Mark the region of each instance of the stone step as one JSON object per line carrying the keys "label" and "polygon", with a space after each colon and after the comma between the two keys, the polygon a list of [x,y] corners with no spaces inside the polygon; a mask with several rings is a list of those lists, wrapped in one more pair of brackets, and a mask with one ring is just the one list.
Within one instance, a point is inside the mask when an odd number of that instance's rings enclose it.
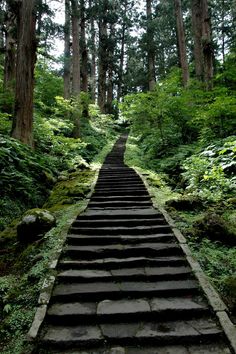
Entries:
{"label": "stone step", "polygon": [[174,235],[170,233],[165,233],[157,235],[144,235],[146,236],[138,235],[139,236],[131,235],[101,235],[97,236],[79,235],[69,234],[67,237],[67,244],[72,245],[102,245],[121,244],[125,245],[130,244],[149,243],[156,242],[158,243],[175,241]]}
{"label": "stone step", "polygon": [[98,178],[98,182],[97,180],[98,185],[95,185],[99,187],[101,185],[106,185],[106,188],[112,188],[113,186],[122,187],[124,186],[125,188],[127,185],[127,189],[130,185],[131,188],[136,185],[137,185],[137,188],[143,188],[144,185],[141,179],[137,179],[136,177],[132,179],[128,178],[120,178],[118,179],[114,178],[110,177],[112,178]]}
{"label": "stone step", "polygon": [[142,179],[138,176],[137,175],[131,176],[112,176],[106,175],[108,176],[99,176],[97,182],[108,182],[113,181],[111,182],[119,181],[117,182],[122,181],[120,182],[125,181],[129,183],[138,181],[137,182],[142,181]]}
{"label": "stone step", "polygon": [[144,243],[137,245],[126,245],[116,244],[112,245],[86,246],[67,246],[65,249],[64,254],[74,259],[78,258],[78,259],[107,258],[114,257],[118,258],[131,257],[136,257],[140,256],[145,255],[145,257],[165,256],[178,255],[182,255],[182,249],[178,245],[173,243],[153,244]]}
{"label": "stone step", "polygon": [[115,210],[115,209],[120,208],[122,207],[123,209],[125,208],[129,209],[133,207],[134,209],[141,208],[150,208],[152,205],[151,201],[120,201],[119,199],[117,200],[104,202],[100,202],[90,201],[88,205],[89,208],[97,208],[102,209],[107,208],[111,209],[111,208]]}
{"label": "stone step", "polygon": [[115,166],[113,165],[110,166],[106,164],[102,164],[104,165],[100,168],[100,172],[115,171],[126,171],[128,172],[133,169],[129,167],[124,165],[124,164],[117,165],[117,163]]}
{"label": "stone step", "polygon": [[129,297],[136,298],[144,297],[148,298],[156,296],[172,296],[190,295],[197,294],[199,289],[198,283],[194,280],[169,280],[167,281],[152,282],[132,281],[123,281],[118,283],[112,282],[80,283],[60,284],[55,286],[51,299],[52,303],[59,302],[72,302],[81,300],[85,301],[97,301],[107,299],[120,299]]}
{"label": "stone step", "polygon": [[[197,344],[190,344],[186,343],[181,345],[172,344],[174,345],[160,345],[156,344],[155,347],[151,345],[148,346],[148,342],[144,345],[134,346],[116,346],[118,345],[111,346],[107,346],[104,342],[103,346],[99,346],[90,348],[83,349],[81,350],[77,348],[76,350],[64,349],[57,348],[55,352],[52,348],[49,354],[57,354],[61,353],[66,354],[228,354],[232,353],[226,345],[223,340],[219,338],[214,340],[214,342]],[[38,354],[45,354],[45,352],[40,353]]]}
{"label": "stone step", "polygon": [[139,183],[138,181],[134,182],[120,181],[108,182],[110,183],[99,182],[96,184],[96,188],[103,188],[107,189],[109,188],[118,189],[123,187],[126,188],[139,188],[144,186],[143,182],[140,179]]}
{"label": "stone step", "polygon": [[137,174],[134,170],[130,169],[129,170],[117,169],[108,169],[104,170],[100,170],[99,172],[99,176],[137,176]]}
{"label": "stone step", "polygon": [[162,218],[158,218],[146,219],[145,218],[141,219],[129,218],[131,219],[106,219],[106,218],[98,220],[84,220],[79,218],[73,222],[72,227],[104,227],[102,226],[109,227],[120,226],[125,227],[144,226],[157,225],[161,225],[165,224],[166,226],[166,221],[163,216]]}
{"label": "stone step", "polygon": [[63,326],[49,326],[43,339],[44,345],[48,346],[52,345],[61,348],[66,348],[78,346],[80,348],[87,348],[96,345],[124,345],[137,345],[156,344],[160,345],[169,344],[195,343],[199,344],[210,341],[218,341],[222,334],[222,330],[218,328],[216,324],[209,318],[199,320],[174,321],[168,322],[142,322],[130,324],[124,323],[115,324],[111,323],[99,325]]}
{"label": "stone step", "polygon": [[61,259],[58,266],[62,269],[103,269],[108,270],[124,268],[129,268],[129,269],[138,267],[155,266],[165,267],[166,266],[176,266],[176,267],[180,266],[187,265],[187,261],[186,261],[185,257],[181,256],[155,257],[155,258],[141,256],[141,257],[112,258],[97,259],[91,260],[65,260]]}
{"label": "stone step", "polygon": [[109,190],[105,191],[103,190],[99,191],[95,191],[93,194],[93,197],[98,196],[127,196],[125,195],[133,196],[131,195],[138,196],[142,196],[144,195],[149,196],[149,194],[145,188],[141,189],[136,189],[122,190],[124,189],[118,190]]}
{"label": "stone step", "polygon": [[142,218],[148,219],[160,217],[164,217],[161,213],[156,210],[152,208],[148,208],[150,209],[139,210],[141,209],[132,209],[128,210],[128,209],[124,211],[123,209],[109,210],[98,211],[87,209],[84,213],[79,215],[78,219],[83,220],[88,220],[109,219],[127,219],[131,218],[140,219],[144,219]]}
{"label": "stone step", "polygon": [[77,270],[73,269],[62,272],[58,274],[58,278],[60,282],[76,282],[83,283],[81,282],[106,281],[114,281],[116,282],[125,280],[125,281],[129,280],[152,281],[172,280],[176,280],[190,278],[192,275],[192,270],[188,267],[157,267],[159,268],[151,267],[145,267],[141,268],[126,269],[126,268],[115,270],[108,271],[102,270],[93,269],[89,270]]}
{"label": "stone step", "polygon": [[60,303],[54,304],[49,308],[47,316],[48,322],[58,325],[72,325],[100,323],[104,323],[108,322],[112,323],[116,323],[124,321],[131,323],[135,321],[154,321],[158,319],[158,321],[167,321],[176,320],[181,318],[181,320],[195,318],[202,316],[210,315],[207,303],[198,298],[184,298],[173,297],[169,298],[132,299],[112,300],[104,300],[97,303],[94,302],[90,303],[86,302]]}
{"label": "stone step", "polygon": [[167,224],[165,225],[145,226],[141,226],[127,227],[129,226],[124,227],[120,226],[114,227],[97,227],[99,226],[93,227],[81,227],[83,226],[79,227],[72,226],[70,230],[72,231],[70,232],[74,234],[91,235],[142,235],[146,235],[164,233],[168,233],[172,232],[172,231],[171,227]]}
{"label": "stone step", "polygon": [[101,196],[97,194],[93,194],[93,195],[90,200],[93,202],[101,202],[99,203],[107,202],[111,202],[115,201],[116,202],[120,201],[123,202],[149,202],[150,204],[150,197],[148,194],[144,195],[111,195]]}

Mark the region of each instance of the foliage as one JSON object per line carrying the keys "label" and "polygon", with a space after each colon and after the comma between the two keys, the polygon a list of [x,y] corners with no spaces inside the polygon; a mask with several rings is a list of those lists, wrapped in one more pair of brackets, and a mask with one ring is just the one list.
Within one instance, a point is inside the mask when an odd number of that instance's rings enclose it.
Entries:
{"label": "foliage", "polygon": [[183,169],[186,171],[182,174],[187,184],[187,191],[211,201],[218,202],[223,199],[226,199],[234,195],[236,188],[236,179],[235,175],[236,169],[236,138],[234,136],[209,146],[203,150],[200,154],[194,154],[183,163]]}
{"label": "foliage", "polygon": [[54,70],[50,66],[46,60],[42,58],[38,60],[35,70],[35,96],[36,106],[43,108],[50,113],[50,108],[55,104],[56,96],[62,96],[63,90],[63,81],[61,76]]}
{"label": "foliage", "polygon": [[16,204],[9,209],[1,208],[0,221],[1,230],[5,224],[9,220],[8,216],[5,220],[5,213],[12,215],[14,211],[16,213],[15,217],[23,210],[32,206],[37,206],[42,204],[49,192],[52,182],[50,178],[54,171],[48,167],[47,161],[45,157],[34,152],[28,147],[16,140],[0,135],[0,178],[1,200],[1,205],[6,207],[10,205],[10,200],[17,200]]}

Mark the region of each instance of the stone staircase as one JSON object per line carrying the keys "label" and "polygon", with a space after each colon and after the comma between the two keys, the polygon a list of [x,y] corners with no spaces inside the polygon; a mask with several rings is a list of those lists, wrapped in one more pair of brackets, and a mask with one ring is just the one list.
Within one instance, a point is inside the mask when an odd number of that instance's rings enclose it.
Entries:
{"label": "stone staircase", "polygon": [[73,224],[67,238],[67,244],[61,256],[58,266],[58,276],[41,333],[39,353],[51,353],[156,354],[223,354],[230,353],[223,331],[217,322],[189,265],[171,229],[160,212],[153,208],[149,195],[141,179],[134,170],[122,163],[127,136],[122,136],[108,155],[100,171],[96,186],[87,209]]}

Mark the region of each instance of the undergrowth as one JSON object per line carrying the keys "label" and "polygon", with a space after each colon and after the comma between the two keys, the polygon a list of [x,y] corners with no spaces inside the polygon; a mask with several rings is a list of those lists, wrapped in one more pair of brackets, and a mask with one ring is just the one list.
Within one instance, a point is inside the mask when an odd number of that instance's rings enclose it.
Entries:
{"label": "undergrowth", "polygon": [[[28,354],[32,353],[33,345],[26,341],[26,335],[32,323],[37,305],[37,302],[44,279],[52,275],[55,271],[49,270],[49,266],[55,256],[62,247],[71,223],[87,204],[86,195],[91,190],[91,186],[94,180],[96,171],[101,165],[105,157],[110,150],[116,137],[115,133],[114,135],[98,154],[94,158],[90,165],[90,168],[80,170],[78,169],[74,172],[67,172],[66,179],[57,182],[46,204],[47,208],[56,215],[57,225],[49,231],[40,242],[35,242],[28,246],[21,246],[17,240],[17,236],[16,227],[18,220],[15,220],[10,226],[0,233],[0,242],[6,252],[0,255],[0,296],[0,352],[3,354]],[[61,192],[64,188],[66,182],[67,184],[67,197],[77,197],[69,203],[62,203],[64,196]]]}
{"label": "undergrowth", "polygon": [[184,234],[193,252],[214,285],[234,313],[236,309],[236,280],[235,276],[236,270],[236,250],[231,246],[236,244],[235,179],[236,153],[235,144],[236,140],[235,136],[215,141],[210,145],[194,144],[187,145],[185,151],[183,146],[179,146],[174,154],[171,149],[165,153],[165,156],[153,160],[147,159],[139,137],[130,135],[125,156],[126,163],[142,173],[149,185],[149,189],[158,205],[167,209],[175,221],[176,225]]}

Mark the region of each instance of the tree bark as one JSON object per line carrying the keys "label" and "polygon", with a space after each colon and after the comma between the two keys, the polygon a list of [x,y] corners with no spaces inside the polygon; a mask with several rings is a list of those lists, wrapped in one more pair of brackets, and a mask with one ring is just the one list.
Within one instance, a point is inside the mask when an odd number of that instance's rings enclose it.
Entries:
{"label": "tree bark", "polygon": [[194,51],[195,71],[196,77],[199,81],[203,81],[204,76],[203,73],[204,72],[203,65],[202,44],[201,45],[202,35],[202,23],[201,8],[200,4],[201,0],[192,0],[192,22],[194,41]]}
{"label": "tree bark", "polygon": [[13,93],[15,89],[16,67],[16,39],[14,35],[16,27],[16,15],[11,12],[11,8],[7,2],[7,9],[5,26],[6,30],[5,35],[5,52],[4,73],[3,86],[4,90],[9,90]]}
{"label": "tree bark", "polygon": [[175,10],[177,30],[178,46],[179,58],[180,66],[182,70],[182,77],[183,87],[187,87],[189,80],[189,71],[187,57],[186,48],[185,35],[182,10],[182,5],[181,0],[175,0]]}
{"label": "tree bark", "polygon": [[78,0],[71,0],[72,10],[72,50],[73,54],[72,59],[72,93],[74,97],[78,97],[80,93],[81,89],[80,80],[80,51],[79,38],[80,34],[79,27],[79,17],[78,4]]}
{"label": "tree bark", "polygon": [[211,27],[210,18],[208,10],[208,0],[192,0],[192,19],[194,38],[194,45],[195,67],[196,75],[197,79],[205,83],[207,89],[212,89],[213,69],[213,59],[214,55],[213,50],[211,34]]}
{"label": "tree bark", "polygon": [[85,92],[88,92],[88,53],[86,39],[86,26],[85,7],[85,2],[86,1],[82,0],[80,1],[81,5],[81,8],[80,6],[81,12],[81,57],[82,61],[81,70],[81,75],[82,81],[81,90]]}
{"label": "tree bark", "polygon": [[148,57],[148,81],[149,89],[150,91],[154,90],[156,82],[155,73],[155,54],[153,36],[153,31],[151,27],[152,15],[152,0],[146,0],[146,4],[147,24],[147,35],[148,41],[147,45],[148,49],[147,51]]}
{"label": "tree bark", "polygon": [[18,139],[25,144],[33,146],[33,99],[34,77],[34,70],[36,58],[36,38],[35,34],[36,18],[34,11],[34,0],[21,0],[19,7],[19,11],[17,27],[17,37],[18,41],[17,52],[16,81],[15,110],[11,137]]}
{"label": "tree bark", "polygon": [[[94,15],[92,14],[90,19],[91,37],[91,75],[90,79],[91,93],[91,98],[93,102],[95,102],[96,94],[96,36],[94,19]],[[92,1],[90,0],[89,3],[89,7],[92,8]]]}
{"label": "tree bark", "polygon": [[120,61],[118,77],[118,82],[117,97],[117,101],[120,102],[123,93],[122,92],[123,79],[124,71],[124,65],[125,47],[125,40],[126,28],[126,24],[124,19],[124,15],[125,17],[127,11],[128,1],[126,0],[124,2],[124,9],[122,26],[121,39],[121,44]]}
{"label": "tree bark", "polygon": [[65,17],[64,38],[64,71],[63,75],[64,85],[64,98],[69,100],[70,96],[70,86],[71,70],[71,66],[70,45],[70,34],[71,30],[70,11],[70,0],[65,0]]}
{"label": "tree bark", "polygon": [[211,34],[211,24],[210,17],[208,9],[208,1],[206,0],[201,0],[202,10],[202,46],[203,54],[204,76],[204,80],[206,84],[206,89],[211,89],[213,84],[213,55],[214,57],[213,50]]}
{"label": "tree bark", "polygon": [[[107,21],[106,16],[103,15],[105,14],[101,14],[99,20],[99,67],[98,88],[98,104],[102,113],[105,113],[106,97],[107,81],[106,83],[107,67]],[[105,6],[105,13],[107,12],[107,8]]]}
{"label": "tree bark", "polygon": [[113,78],[114,70],[114,63],[115,37],[114,39],[115,32],[114,34],[115,29],[115,25],[112,23],[110,26],[109,50],[108,51],[108,78],[107,93],[106,112],[106,113],[111,114],[113,113],[113,105],[114,91],[113,93],[114,87],[114,76]]}

